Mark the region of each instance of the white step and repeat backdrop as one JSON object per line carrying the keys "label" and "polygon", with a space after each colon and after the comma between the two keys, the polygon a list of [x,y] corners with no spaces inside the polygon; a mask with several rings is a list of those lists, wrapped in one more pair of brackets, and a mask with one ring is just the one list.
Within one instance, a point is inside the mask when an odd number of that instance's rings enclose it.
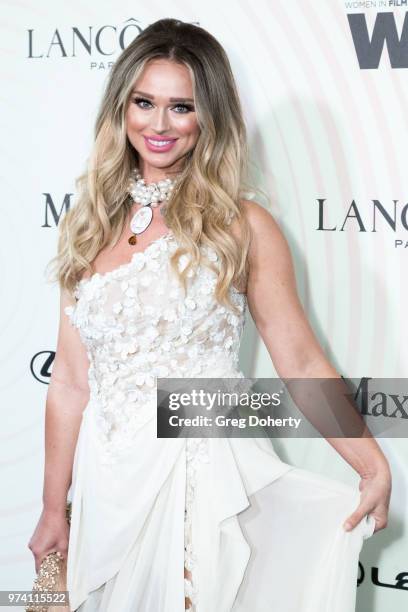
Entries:
{"label": "white step and repeat backdrop", "polygon": [[[3,493],[0,502],[0,589],[29,589],[34,575],[33,559],[27,545],[41,510],[45,398],[55,350],[58,321],[58,289],[45,281],[45,265],[55,253],[58,223],[75,198],[74,180],[83,169],[91,143],[96,110],[109,71],[119,53],[146,25],[166,16],[200,24],[218,38],[229,55],[242,98],[250,137],[254,178],[272,199],[273,211],[289,240],[294,257],[301,299],[320,340],[333,364],[346,377],[404,377],[408,364],[408,343],[403,332],[407,302],[408,218],[408,177],[406,172],[408,121],[408,1],[284,0],[208,0],[202,4],[171,0],[140,2],[22,0],[16,3],[2,1],[2,177],[0,258],[2,274],[1,359],[2,420],[0,454]],[[393,467],[394,484],[389,528],[367,541],[361,554],[357,612],[406,610],[408,599],[407,467],[408,451],[405,439],[379,439]],[[358,476],[324,440],[276,441],[276,449],[285,461],[358,485]],[[249,319],[242,343],[241,365],[248,376],[267,377],[275,374],[268,354]],[[408,413],[389,413],[389,419],[407,419]]]}

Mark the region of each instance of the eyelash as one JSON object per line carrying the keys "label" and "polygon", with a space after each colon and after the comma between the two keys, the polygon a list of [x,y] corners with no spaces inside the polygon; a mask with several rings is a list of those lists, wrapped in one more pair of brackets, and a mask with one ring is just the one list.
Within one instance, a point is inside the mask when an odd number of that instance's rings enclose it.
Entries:
{"label": "eyelash", "polygon": [[[184,104],[178,104],[173,108],[182,107],[188,110],[187,111],[188,112],[179,113],[177,114],[188,114],[186,113],[194,111],[194,107],[190,105]],[[149,104],[151,104],[149,100],[142,98],[137,97],[133,100],[135,104],[139,105],[140,102],[146,102]],[[145,108],[140,106],[138,106],[143,109]]]}

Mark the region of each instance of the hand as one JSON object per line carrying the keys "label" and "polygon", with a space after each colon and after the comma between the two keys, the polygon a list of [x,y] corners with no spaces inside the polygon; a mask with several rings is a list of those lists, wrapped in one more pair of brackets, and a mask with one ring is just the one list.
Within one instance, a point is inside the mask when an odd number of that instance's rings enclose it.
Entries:
{"label": "hand", "polygon": [[[391,474],[388,465],[371,474],[362,476],[359,485],[359,489],[361,492],[360,502],[357,508],[347,519],[344,524],[345,531],[349,531],[355,527],[364,517],[367,513],[375,519],[375,526],[374,533],[386,527],[388,523],[388,515],[392,484]],[[349,523],[349,528],[346,527]]]}
{"label": "hand", "polygon": [[67,559],[69,536],[69,525],[65,513],[65,509],[59,512],[48,511],[44,509],[43,510],[35,530],[28,544],[28,547],[34,555],[35,563],[35,572],[38,573],[42,560],[50,553],[56,551],[60,551],[64,559]]}

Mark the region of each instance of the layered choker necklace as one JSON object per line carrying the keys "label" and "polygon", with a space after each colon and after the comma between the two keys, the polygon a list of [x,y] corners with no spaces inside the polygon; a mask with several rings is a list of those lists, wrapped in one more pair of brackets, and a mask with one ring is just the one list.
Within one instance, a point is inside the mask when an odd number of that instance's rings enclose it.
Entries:
{"label": "layered choker necklace", "polygon": [[[132,172],[129,182],[128,191],[132,200],[140,206],[130,221],[130,229],[132,233],[128,240],[130,245],[136,244],[138,235],[144,232],[150,224],[153,218],[153,213],[152,208],[158,207],[160,204],[169,200],[175,186],[178,181],[178,177],[175,179],[168,178],[157,182],[146,184],[137,166]],[[161,214],[165,214],[166,205],[164,204],[160,210]]]}

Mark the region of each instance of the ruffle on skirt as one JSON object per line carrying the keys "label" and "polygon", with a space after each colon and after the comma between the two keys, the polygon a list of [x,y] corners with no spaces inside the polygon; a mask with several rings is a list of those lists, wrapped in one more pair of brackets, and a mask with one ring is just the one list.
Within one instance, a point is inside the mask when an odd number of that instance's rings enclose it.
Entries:
{"label": "ruffle on skirt", "polygon": [[[358,490],[327,477],[286,464],[278,458],[269,439],[206,439],[207,461],[202,461],[196,471],[194,498],[191,514],[195,564],[193,579],[197,592],[196,612],[355,612],[358,559],[364,540],[372,535],[375,525],[374,519],[365,517],[351,532],[344,531],[342,525],[346,517],[358,506],[360,495]],[[98,447],[90,414],[84,413],[75,456],[72,492],[72,509],[67,578],[71,609],[80,612],[182,612],[184,608],[184,522],[186,482],[187,439],[156,439],[155,419],[141,428],[134,449],[113,466],[101,466],[98,462]]]}

